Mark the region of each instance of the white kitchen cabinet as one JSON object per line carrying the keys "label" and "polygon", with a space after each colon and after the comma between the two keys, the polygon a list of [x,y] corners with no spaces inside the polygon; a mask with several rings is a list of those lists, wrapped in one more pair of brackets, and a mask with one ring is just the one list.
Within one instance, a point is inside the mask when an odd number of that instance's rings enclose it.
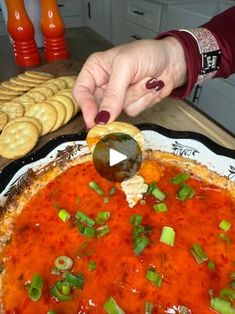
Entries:
{"label": "white kitchen cabinet", "polygon": [[83,0],[84,8],[84,21],[86,26],[88,26],[94,30],[105,38],[111,41],[111,35],[112,31],[111,29],[112,25],[111,20],[111,0]]}
{"label": "white kitchen cabinet", "polygon": [[61,15],[63,18],[65,25],[66,28],[73,28],[81,26],[84,24],[83,17],[83,9],[82,0],[58,0],[58,5]]}

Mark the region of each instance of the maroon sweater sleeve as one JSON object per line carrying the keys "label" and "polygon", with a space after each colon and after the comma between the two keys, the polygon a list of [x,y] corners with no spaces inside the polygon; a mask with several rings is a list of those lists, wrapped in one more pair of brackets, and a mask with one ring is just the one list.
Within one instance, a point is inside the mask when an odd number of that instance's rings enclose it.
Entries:
{"label": "maroon sweater sleeve", "polygon": [[[222,52],[220,68],[214,77],[228,77],[230,74],[235,73],[235,6],[214,17],[207,23],[201,26],[209,30],[213,34],[217,41]],[[189,95],[196,83],[199,74],[201,69],[201,57],[197,43],[193,36],[186,32],[176,30],[172,30],[158,35],[156,39],[160,39],[169,36],[173,36],[178,39],[181,43],[184,49],[188,72],[187,74],[188,80],[186,85],[176,89],[172,92],[171,96],[182,99]]]}

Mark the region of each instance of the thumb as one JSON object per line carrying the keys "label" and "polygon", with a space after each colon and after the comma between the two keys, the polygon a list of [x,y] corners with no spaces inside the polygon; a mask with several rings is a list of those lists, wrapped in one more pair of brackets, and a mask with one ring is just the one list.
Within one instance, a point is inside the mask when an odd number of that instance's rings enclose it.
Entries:
{"label": "thumb", "polygon": [[130,72],[131,74],[130,64],[132,63],[127,62],[127,58],[124,60],[120,60],[123,58],[118,58],[118,60],[113,63],[112,71],[108,82],[107,87],[104,93],[103,99],[100,105],[99,112],[94,120],[98,124],[105,124],[113,121],[118,117],[122,110],[124,106],[125,99],[128,86],[130,85],[131,77]]}

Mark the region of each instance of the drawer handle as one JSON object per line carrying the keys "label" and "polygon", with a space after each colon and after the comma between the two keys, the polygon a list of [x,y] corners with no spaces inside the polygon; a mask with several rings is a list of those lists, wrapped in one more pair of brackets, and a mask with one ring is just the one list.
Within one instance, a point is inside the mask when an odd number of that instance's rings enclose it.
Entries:
{"label": "drawer handle", "polygon": [[137,10],[133,10],[133,13],[139,15],[143,16],[144,14],[144,12]]}
{"label": "drawer handle", "polygon": [[135,34],[134,34],[130,36],[132,37],[132,38],[136,40],[141,40],[143,38]]}
{"label": "drawer handle", "polygon": [[58,7],[64,7],[64,4],[58,4]]}

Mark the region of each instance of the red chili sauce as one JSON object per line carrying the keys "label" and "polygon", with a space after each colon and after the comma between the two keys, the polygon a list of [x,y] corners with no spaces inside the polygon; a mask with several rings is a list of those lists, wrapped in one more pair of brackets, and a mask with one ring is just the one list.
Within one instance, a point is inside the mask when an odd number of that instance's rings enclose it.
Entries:
{"label": "red chili sauce", "polygon": [[[231,244],[218,237],[223,231],[218,227],[222,219],[234,222],[235,203],[229,193],[191,176],[186,182],[195,190],[195,196],[185,201],[178,200],[176,196],[179,186],[170,182],[171,178],[183,171],[174,165],[152,162],[156,172],[148,175],[148,171],[141,172],[148,183],[155,174],[158,187],[168,195],[164,201],[168,207],[168,212],[157,213],[153,208],[157,200],[151,195],[144,198],[146,202],[139,202],[133,209],[129,208],[123,192],[118,188],[115,194],[109,197],[109,203],[105,204],[102,197],[89,188],[88,184],[92,179],[104,189],[106,196],[114,184],[99,176],[90,162],[72,167],[52,181],[29,201],[16,221],[12,239],[4,252],[4,267],[6,272],[3,278],[3,303],[7,314],[45,314],[50,310],[55,310],[57,314],[90,313],[106,313],[103,306],[108,297],[113,297],[122,310],[129,314],[144,313],[145,302],[151,302],[154,306],[153,313],[163,314],[175,305],[184,305],[195,314],[204,314],[215,313],[210,307],[209,288],[217,296],[221,289],[229,286],[230,274],[234,271],[235,251],[234,245],[235,235],[235,225],[226,234],[231,240]],[[55,258],[62,255],[68,256],[73,259],[72,273],[83,273],[85,278],[84,290],[74,289],[71,301],[61,302],[50,296],[50,289],[61,276],[51,274]],[[73,218],[66,222],[58,218],[58,208],[64,208],[74,217],[78,209],[94,219],[99,211],[110,211],[111,216],[107,223],[110,228],[110,233],[100,238],[90,239],[80,234]],[[142,225],[151,225],[152,231],[148,236],[151,242],[138,257],[133,251],[132,234],[133,227],[129,221],[134,213],[142,214],[143,218]],[[35,302],[30,300],[26,283],[31,279],[35,273],[40,274],[44,281],[41,299]],[[215,262],[216,271],[209,270],[207,261],[199,265],[195,260],[190,251],[194,243],[199,243],[206,253],[209,259]],[[174,247],[169,246],[159,241],[163,226],[169,226],[175,229],[176,235]],[[160,289],[146,279],[146,271],[153,266],[164,278]],[[85,241],[90,241],[90,256],[78,257],[80,247]],[[96,270],[92,271],[88,269],[88,261],[96,261]]]}

